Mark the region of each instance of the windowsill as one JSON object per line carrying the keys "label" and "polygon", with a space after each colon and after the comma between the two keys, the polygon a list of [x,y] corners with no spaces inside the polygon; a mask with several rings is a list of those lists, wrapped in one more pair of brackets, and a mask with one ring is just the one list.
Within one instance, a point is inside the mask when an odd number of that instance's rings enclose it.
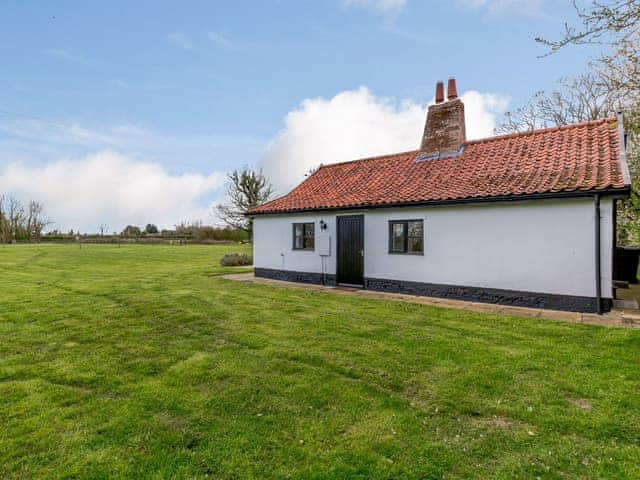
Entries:
{"label": "windowsill", "polygon": [[295,248],[291,250],[294,252],[313,252],[315,251],[314,247],[313,249],[295,249]]}
{"label": "windowsill", "polygon": [[419,256],[424,256],[424,252],[397,252],[389,251],[388,254],[393,255],[400,255]]}

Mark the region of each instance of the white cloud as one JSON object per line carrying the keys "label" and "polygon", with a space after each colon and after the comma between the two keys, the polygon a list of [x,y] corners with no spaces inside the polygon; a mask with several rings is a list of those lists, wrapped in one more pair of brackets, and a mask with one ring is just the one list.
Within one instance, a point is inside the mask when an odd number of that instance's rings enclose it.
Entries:
{"label": "white cloud", "polygon": [[84,61],[83,57],[79,55],[73,53],[69,50],[65,49],[49,49],[44,52],[49,55],[63,60],[70,63],[79,63]]}
{"label": "white cloud", "polygon": [[115,87],[121,89],[127,88],[127,84],[124,80],[116,78],[109,81],[110,84]]}
{"label": "white cloud", "polygon": [[472,90],[462,94],[461,98],[464,103],[465,109],[465,113],[466,133],[469,140],[489,137],[493,135],[496,125],[496,119],[506,111],[510,101],[508,97],[500,94],[482,93]]}
{"label": "white cloud", "polygon": [[143,224],[150,221],[163,226],[170,226],[182,220],[196,220],[219,223],[210,213],[210,205],[223,198],[224,172],[237,167],[237,158],[244,158],[246,162],[259,158],[267,142],[261,139],[239,134],[223,134],[205,131],[183,133],[152,130],[140,125],[126,123],[112,124],[87,124],[75,119],[50,119],[5,112],[0,115],[0,194],[12,194],[24,201],[32,199],[43,202],[49,215],[59,227],[94,231],[97,225],[104,223],[117,230],[129,223]]}
{"label": "white cloud", "polygon": [[512,14],[532,16],[537,16],[542,12],[543,6],[543,0],[457,0],[458,4],[465,7],[477,10],[483,10],[490,14]]}
{"label": "white cloud", "polygon": [[224,47],[228,47],[231,46],[231,40],[225,35],[219,32],[210,31],[207,35],[210,40],[215,43],[219,45]]}
{"label": "white cloud", "polygon": [[17,117],[15,121],[0,124],[0,132],[10,136],[23,138],[39,142],[59,144],[69,144],[85,146],[110,145],[130,141],[131,137],[140,136],[141,132],[137,130],[135,126],[119,125],[105,129],[90,129],[76,122],[62,122],[42,120],[38,118],[26,117]]}
{"label": "white cloud", "polygon": [[192,43],[186,35],[182,33],[178,32],[172,32],[167,35],[167,39],[172,43],[180,48],[187,50],[190,50],[194,48]]}
{"label": "white cloud", "polygon": [[32,199],[42,202],[49,217],[55,221],[55,225],[65,230],[72,228],[90,232],[95,231],[98,224],[107,224],[111,230],[119,230],[127,224],[143,225],[151,221],[163,227],[169,227],[183,220],[208,220],[209,210],[202,202],[203,198],[219,189],[224,183],[224,173],[214,172],[207,175],[199,174],[186,174],[172,175],[158,164],[133,158],[108,151],[104,151],[77,159],[65,159],[38,166],[15,162],[0,168],[0,192],[8,192],[23,200]]}
{"label": "white cloud", "polygon": [[406,0],[343,0],[343,5],[346,7],[354,6],[372,10],[379,13],[388,14],[397,14],[406,6]]}
{"label": "white cloud", "polygon": [[6,121],[0,114],[0,165],[19,159],[24,159],[31,163],[38,162],[48,162],[62,158],[77,158],[104,150],[113,150],[126,153],[141,158],[149,158],[160,161],[169,166],[179,165],[183,167],[201,170],[212,168],[225,169],[230,167],[231,159],[236,158],[240,155],[246,158],[258,157],[266,144],[265,140],[244,135],[224,134],[209,132],[178,134],[173,132],[157,131],[135,124],[124,123],[107,125],[94,124],[88,125],[76,120],[39,118],[17,115],[9,115]]}
{"label": "white cloud", "polygon": [[[321,164],[327,164],[371,156],[416,149],[419,145],[425,122],[427,106],[418,104],[410,100],[398,101],[377,97],[364,87],[354,90],[342,92],[330,99],[317,98],[304,100],[299,108],[288,113],[285,118],[285,126],[267,148],[260,163],[265,173],[279,193],[285,193],[304,178],[305,173]],[[496,123],[496,116],[504,112],[508,104],[507,98],[499,95],[468,91],[461,96],[465,104],[467,135],[469,139],[492,136]]]}

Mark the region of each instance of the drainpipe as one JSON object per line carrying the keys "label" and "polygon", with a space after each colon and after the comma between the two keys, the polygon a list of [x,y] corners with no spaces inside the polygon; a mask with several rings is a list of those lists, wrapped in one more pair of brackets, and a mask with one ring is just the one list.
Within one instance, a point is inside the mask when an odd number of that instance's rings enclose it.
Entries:
{"label": "drainpipe", "polygon": [[600,209],[600,195],[596,194],[594,198],[595,222],[594,226],[595,240],[595,264],[596,308],[598,314],[602,314],[602,305],[601,298],[602,294],[601,289],[601,233],[600,218],[601,214]]}
{"label": "drainpipe", "polygon": [[[611,263],[611,267],[612,281],[615,280],[616,261],[617,239],[617,198],[612,198],[612,240]],[[617,298],[616,297],[616,290],[614,287],[613,292],[613,299]]]}

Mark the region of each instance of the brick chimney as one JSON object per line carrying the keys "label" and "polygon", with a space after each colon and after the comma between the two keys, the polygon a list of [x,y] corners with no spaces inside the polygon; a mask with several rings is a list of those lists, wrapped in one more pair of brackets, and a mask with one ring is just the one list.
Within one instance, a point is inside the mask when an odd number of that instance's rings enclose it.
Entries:
{"label": "brick chimney", "polygon": [[450,155],[458,153],[466,140],[464,105],[457,93],[456,82],[453,78],[448,80],[446,102],[444,95],[444,82],[437,82],[435,104],[429,107],[421,145],[421,149],[424,155],[437,157],[443,155]]}

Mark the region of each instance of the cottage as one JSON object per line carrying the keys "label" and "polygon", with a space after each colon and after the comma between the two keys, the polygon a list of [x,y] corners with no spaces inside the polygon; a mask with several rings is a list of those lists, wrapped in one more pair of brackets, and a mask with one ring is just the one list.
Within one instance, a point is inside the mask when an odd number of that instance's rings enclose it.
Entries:
{"label": "cottage", "polygon": [[612,276],[616,223],[616,201],[629,195],[630,179],[625,160],[625,143],[621,121],[613,118],[560,127],[466,141],[464,105],[457,95],[455,80],[449,80],[446,99],[442,82],[437,83],[435,103],[429,107],[422,142],[417,150],[322,166],[291,192],[248,212],[254,220],[254,260],[256,276],[302,282],[351,285],[367,289],[495,303],[586,312],[601,312],[610,309],[614,292]]}

